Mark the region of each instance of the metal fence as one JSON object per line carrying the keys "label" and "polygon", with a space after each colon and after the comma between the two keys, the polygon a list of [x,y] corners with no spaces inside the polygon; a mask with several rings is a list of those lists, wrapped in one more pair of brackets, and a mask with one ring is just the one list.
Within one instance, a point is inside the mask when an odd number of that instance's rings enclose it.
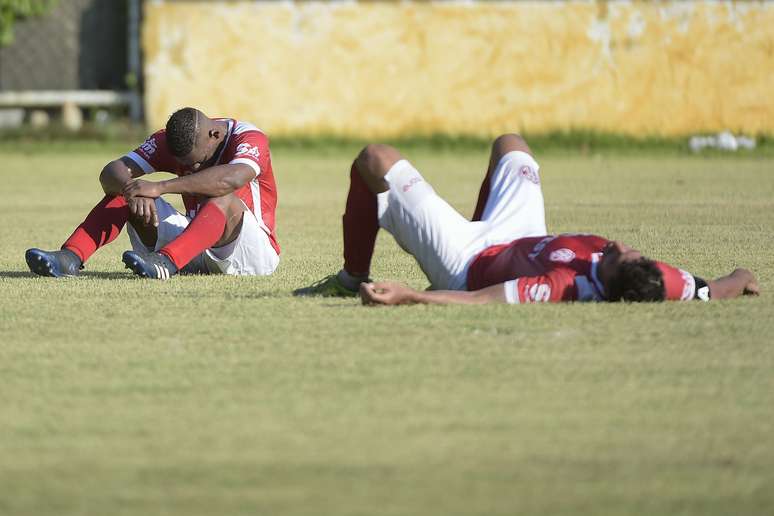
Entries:
{"label": "metal fence", "polygon": [[83,106],[116,105],[128,105],[134,119],[139,118],[141,109],[139,99],[141,75],[139,61],[139,0],[60,0],[50,12],[42,16],[19,21],[14,27],[15,39],[11,45],[0,48],[0,107],[58,107],[67,102]]}
{"label": "metal fence", "polygon": [[8,47],[0,48],[0,91],[57,90],[92,90],[97,89],[126,90],[127,60],[127,0],[60,0],[52,11],[46,15],[21,21],[15,26],[15,41]]}

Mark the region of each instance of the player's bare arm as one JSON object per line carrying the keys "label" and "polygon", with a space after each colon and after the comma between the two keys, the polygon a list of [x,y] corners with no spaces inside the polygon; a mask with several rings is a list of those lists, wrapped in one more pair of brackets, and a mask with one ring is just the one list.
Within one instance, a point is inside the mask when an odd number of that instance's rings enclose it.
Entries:
{"label": "player's bare arm", "polygon": [[[125,186],[135,179],[145,174],[141,167],[128,157],[123,157],[107,164],[103,169],[100,175],[100,182],[104,191],[108,195],[121,195]],[[158,216],[153,198],[143,197],[137,197],[127,200],[129,211],[133,221],[146,225],[158,226]]]}
{"label": "player's bare arm", "polygon": [[723,299],[734,298],[743,295],[759,295],[759,288],[756,278],[748,269],[738,268],[726,276],[724,276],[708,282],[710,293],[712,299]]}
{"label": "player's bare arm", "polygon": [[128,182],[145,174],[140,166],[130,159],[131,158],[124,157],[110,162],[103,168],[100,174],[99,179],[104,192],[108,195],[118,195],[122,193],[123,189]]}
{"label": "player's bare arm", "polygon": [[396,282],[375,282],[373,283],[361,283],[360,288],[360,296],[363,304],[368,305],[380,304],[385,305],[416,304],[472,304],[505,303],[506,301],[503,284],[494,285],[475,291],[455,291],[451,290],[419,291],[411,288],[404,284]]}
{"label": "player's bare arm", "polygon": [[255,177],[255,171],[249,166],[242,164],[226,164],[208,168],[198,172],[164,181],[154,182],[139,180],[134,180],[127,183],[122,190],[123,195],[128,199],[138,197],[156,198],[164,194],[174,193],[207,197],[220,197],[232,193],[245,185]]}

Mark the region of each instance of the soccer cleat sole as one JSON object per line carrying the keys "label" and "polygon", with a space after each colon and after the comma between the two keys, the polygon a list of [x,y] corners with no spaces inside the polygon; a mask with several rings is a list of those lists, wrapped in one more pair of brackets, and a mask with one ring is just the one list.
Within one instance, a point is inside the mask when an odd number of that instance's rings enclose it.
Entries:
{"label": "soccer cleat sole", "polygon": [[74,277],[74,275],[64,273],[59,269],[58,265],[49,258],[45,252],[37,249],[29,249],[25,254],[25,259],[30,271],[40,276],[51,277]]}
{"label": "soccer cleat sole", "polygon": [[135,259],[129,259],[125,256],[124,258],[125,268],[130,270],[136,275],[145,278],[149,277],[141,266],[139,261]]}

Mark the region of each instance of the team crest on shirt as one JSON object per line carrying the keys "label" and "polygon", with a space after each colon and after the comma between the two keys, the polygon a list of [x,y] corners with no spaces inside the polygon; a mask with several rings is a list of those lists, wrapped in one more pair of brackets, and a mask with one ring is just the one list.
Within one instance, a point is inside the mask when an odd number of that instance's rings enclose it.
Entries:
{"label": "team crest on shirt", "polygon": [[235,153],[235,156],[248,156],[257,159],[261,156],[258,147],[253,146],[248,143],[242,143],[237,146]]}
{"label": "team crest on shirt", "polygon": [[540,180],[537,171],[532,169],[533,168],[529,166],[525,165],[519,169],[519,174],[535,184],[540,184]]}
{"label": "team crest on shirt", "polygon": [[576,255],[572,250],[566,248],[563,248],[552,251],[549,256],[549,260],[553,262],[568,263],[572,262],[575,259]]}
{"label": "team crest on shirt", "polygon": [[149,137],[144,143],[140,145],[140,149],[146,156],[150,156],[156,152],[157,148],[157,144],[155,138]]}

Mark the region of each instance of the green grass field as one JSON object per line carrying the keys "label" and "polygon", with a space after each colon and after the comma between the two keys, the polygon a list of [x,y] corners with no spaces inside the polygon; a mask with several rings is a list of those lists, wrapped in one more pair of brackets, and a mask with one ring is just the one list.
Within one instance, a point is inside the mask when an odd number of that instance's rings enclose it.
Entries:
{"label": "green grass field", "polygon": [[[341,264],[341,217],[352,153],[328,152],[321,157],[289,149],[275,151],[274,164],[280,191],[278,227],[283,254],[279,271],[270,278],[177,277],[165,283],[137,280],[121,267],[120,254],[129,247],[126,235],[94,256],[81,279],[40,279],[28,273],[23,257],[26,247],[57,248],[101,196],[96,176],[112,153],[26,154],[5,148],[0,155],[2,242],[0,262],[0,514],[19,515],[220,515],[510,515],[514,514],[619,515],[760,515],[774,511],[774,167],[770,158],[540,157],[549,228],[554,232],[584,231],[613,237],[706,278],[744,265],[758,274],[761,297],[705,304],[504,306],[368,308],[354,300],[296,299],[289,292],[338,269]],[[483,149],[438,154],[413,148],[409,156],[437,190],[465,214],[471,214],[488,151]],[[418,266],[384,233],[379,238],[372,276],[426,286]]]}

